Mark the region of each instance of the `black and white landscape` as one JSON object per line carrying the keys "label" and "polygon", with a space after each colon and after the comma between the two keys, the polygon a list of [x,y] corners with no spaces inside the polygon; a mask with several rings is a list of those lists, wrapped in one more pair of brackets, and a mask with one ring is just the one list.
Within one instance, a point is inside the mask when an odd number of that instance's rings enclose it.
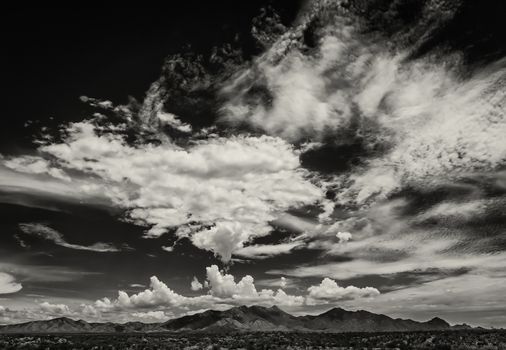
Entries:
{"label": "black and white landscape", "polygon": [[112,333],[123,332],[127,333],[144,332],[173,332],[196,331],[213,333],[236,332],[327,332],[335,333],[350,332],[385,332],[428,331],[458,329],[472,329],[466,325],[451,326],[444,320],[436,318],[426,322],[417,322],[412,320],[394,319],[384,315],[378,315],[363,310],[352,312],[338,308],[334,308],[317,316],[294,316],[287,313],[275,306],[268,308],[257,306],[241,306],[222,311],[211,310],[189,316],[185,316],[160,323],[150,323],[130,322],[122,324],[110,323],[90,323],[80,320],[75,321],[65,317],[44,321],[36,321],[20,324],[0,326],[0,333],[15,333],[19,334],[34,333],[38,334],[51,333]]}
{"label": "black and white landscape", "polygon": [[[109,7],[88,4],[60,7],[6,7],[2,27],[6,95],[0,139],[0,332],[11,340],[12,334],[147,334],[229,334],[267,332],[303,334],[293,344],[314,333],[423,332],[431,342],[414,335],[412,347],[456,346],[457,340],[442,344],[433,339],[471,339],[467,348],[502,345],[506,323],[506,58],[505,2],[497,0],[299,0],[203,1],[189,0],[179,4]],[[374,345],[350,340],[351,347]]]}

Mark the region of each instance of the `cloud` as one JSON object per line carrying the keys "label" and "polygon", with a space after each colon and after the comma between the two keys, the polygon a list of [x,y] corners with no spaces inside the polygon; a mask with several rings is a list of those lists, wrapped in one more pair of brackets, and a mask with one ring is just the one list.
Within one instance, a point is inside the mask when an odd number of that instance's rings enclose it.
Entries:
{"label": "cloud", "polygon": [[[323,40],[319,53],[315,58],[305,56],[295,49],[274,64],[269,59],[269,55],[260,57],[254,66],[224,87],[222,93],[230,99],[221,107],[222,119],[232,124],[247,122],[256,128],[261,129],[272,135],[278,135],[289,140],[296,140],[306,136],[320,137],[325,134],[336,130],[348,121],[351,116],[351,110],[346,91],[336,89],[331,92],[328,88],[328,79],[326,75],[332,63],[339,61],[342,43],[335,38],[329,36]],[[259,85],[269,97],[268,103],[263,94],[255,95],[250,92]],[[282,45],[284,38],[271,49],[276,50],[277,46]]]}
{"label": "cloud", "polygon": [[282,254],[289,254],[292,250],[305,245],[301,242],[291,242],[287,243],[284,243],[268,245],[252,245],[241,248],[236,251],[235,255],[242,257],[258,259],[265,258],[273,257]]}
{"label": "cloud", "polygon": [[48,302],[42,302],[40,305],[40,309],[44,312],[48,314],[55,315],[68,315],[72,314],[71,310],[70,309],[67,305],[63,304],[52,304]]}
{"label": "cloud", "polygon": [[0,261],[0,271],[8,271],[14,275],[18,276],[21,280],[29,282],[64,282],[75,281],[84,277],[85,276],[100,274],[100,273],[65,267],[39,264],[30,264],[8,263]]}
{"label": "cloud", "polygon": [[319,285],[308,287],[308,304],[315,304],[319,302],[334,302],[349,299],[353,299],[378,296],[381,293],[375,288],[370,287],[360,288],[354,286],[340,287],[336,282],[336,281],[328,278],[324,278]]}
{"label": "cloud", "polygon": [[197,291],[203,289],[203,285],[199,282],[197,278],[194,276],[192,281],[191,284],[191,290],[193,291]]}
{"label": "cloud", "polygon": [[347,232],[342,232],[340,231],[336,233],[336,237],[338,238],[340,243],[344,243],[349,241],[352,237],[351,233]]}
{"label": "cloud", "polygon": [[99,310],[104,311],[113,310],[117,308],[121,309],[126,308],[137,308],[162,306],[177,306],[182,305],[187,302],[187,298],[178,294],[171,289],[164,283],[159,280],[155,275],[150,278],[150,288],[136,294],[129,296],[125,291],[118,291],[118,298],[112,301],[108,298],[104,298],[96,301],[94,307]]}
{"label": "cloud", "polygon": [[171,126],[173,128],[185,133],[188,133],[192,131],[192,129],[191,125],[184,123],[173,114],[169,113],[159,112],[157,116],[161,123]]}
{"label": "cloud", "polygon": [[156,237],[174,228],[182,228],[175,233],[185,233],[197,247],[212,251],[225,261],[229,261],[234,251],[240,248],[253,237],[267,235],[271,230],[269,223],[289,208],[316,203],[323,200],[323,191],[307,179],[308,172],[300,167],[297,151],[291,145],[279,138],[266,136],[243,136],[219,137],[191,142],[184,148],[165,140],[159,145],[148,144],[128,145],[120,132],[113,128],[107,132],[91,122],[72,123],[66,130],[67,135],[63,142],[44,145],[39,148],[40,153],[52,156],[58,169],[70,169],[81,173],[80,177],[89,176],[90,183],[75,183],[83,193],[101,193],[110,199],[115,205],[125,209],[127,217],[135,223],[150,227],[146,233],[146,237]]}
{"label": "cloud", "polygon": [[19,228],[26,234],[40,237],[53,242],[57,245],[71,249],[92,251],[95,252],[116,252],[121,251],[112,244],[99,242],[92,244],[94,245],[87,246],[72,244],[66,242],[61,234],[57,231],[43,224],[37,223],[23,223],[19,224]]}
{"label": "cloud", "polygon": [[356,298],[373,297],[380,293],[373,288],[359,288],[352,286],[329,289],[326,294],[334,293],[332,298],[323,295],[322,288],[329,288],[327,281],[323,280],[319,286],[309,287],[307,296],[289,294],[282,290],[287,284],[286,279],[282,278],[277,283],[281,288],[276,290],[270,289],[257,289],[254,278],[248,274],[236,282],[235,276],[219,270],[218,266],[213,265],[206,268],[206,279],[204,284],[200,283],[195,277],[191,283],[192,291],[207,289],[207,293],[194,296],[185,296],[175,292],[155,276],[151,277],[149,288],[141,292],[130,295],[123,291],[119,291],[116,299],[102,298],[91,304],[82,305],[82,310],[88,314],[95,317],[108,314],[122,312],[130,310],[167,311],[176,316],[199,310],[229,308],[235,305],[262,305],[269,306],[276,305],[291,309],[299,309],[304,307],[323,303],[336,302],[340,300],[351,300]]}
{"label": "cloud", "polygon": [[[361,104],[359,94],[358,103],[364,113],[377,116],[384,127],[394,133],[393,146],[389,152],[382,157],[370,161],[365,170],[353,176],[351,185],[341,199],[346,200],[351,193],[360,204],[377,195],[381,198],[406,186],[430,186],[435,183],[464,177],[471,173],[481,171],[493,171],[505,162],[504,140],[500,137],[506,132],[506,122],[501,116],[501,106],[506,99],[506,95],[501,87],[506,72],[500,64],[489,66],[463,79],[454,72],[441,65],[415,62],[396,65],[392,68],[391,84],[384,84],[379,61],[376,69],[373,64],[372,81],[378,80],[382,87],[382,91],[375,91],[380,102],[371,105],[371,96],[363,97],[368,104]],[[373,88],[369,87],[362,92],[364,96]],[[389,58],[377,58],[385,60]]]}
{"label": "cloud", "polygon": [[22,289],[22,285],[21,284],[16,282],[14,277],[13,276],[9,274],[4,272],[0,272],[0,294],[8,294],[17,292],[21,290]]}
{"label": "cloud", "polygon": [[295,285],[294,281],[286,278],[282,276],[283,277],[277,278],[267,279],[263,279],[256,281],[257,285],[280,288],[280,289],[284,289],[288,287],[295,287]]}

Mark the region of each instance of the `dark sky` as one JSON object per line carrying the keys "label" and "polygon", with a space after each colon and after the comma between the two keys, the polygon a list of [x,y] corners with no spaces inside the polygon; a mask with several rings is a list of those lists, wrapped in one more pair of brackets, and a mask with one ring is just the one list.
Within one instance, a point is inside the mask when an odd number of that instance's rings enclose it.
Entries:
{"label": "dark sky", "polygon": [[[261,8],[270,5],[276,8],[286,23],[290,23],[296,16],[301,1],[283,1],[257,0],[244,2],[230,1],[216,1],[210,2],[191,0],[160,7],[141,7],[132,5],[114,6],[105,5],[93,6],[84,5],[44,6],[17,6],[7,5],[3,11],[2,34],[4,48],[2,84],[9,92],[3,119],[6,127],[2,127],[0,146],[3,151],[15,152],[31,144],[31,139],[23,126],[27,120],[39,120],[42,125],[50,124],[49,118],[53,117],[56,123],[61,121],[80,120],[89,112],[78,99],[82,95],[111,100],[117,103],[126,103],[129,95],[142,100],[148,87],[159,75],[166,55],[178,53],[191,46],[191,51],[209,53],[213,46],[229,42],[237,35],[246,38],[250,36],[252,19],[259,15]],[[247,56],[257,51],[250,41],[243,40],[242,46]]]}

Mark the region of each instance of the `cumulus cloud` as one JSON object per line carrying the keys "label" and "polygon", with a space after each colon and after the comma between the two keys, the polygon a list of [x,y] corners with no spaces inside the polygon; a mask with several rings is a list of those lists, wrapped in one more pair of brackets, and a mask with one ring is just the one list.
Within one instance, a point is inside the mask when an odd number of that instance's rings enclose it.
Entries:
{"label": "cumulus cloud", "polygon": [[71,181],[70,177],[62,170],[52,166],[49,161],[41,157],[35,156],[20,156],[13,158],[8,158],[3,161],[3,165],[9,168],[18,172],[33,174],[46,174],[55,178],[67,181]]}
{"label": "cumulus cloud", "polygon": [[0,272],[0,294],[8,294],[17,292],[21,290],[22,289],[22,285],[20,283],[16,282],[15,278],[11,275],[7,273],[3,272]]}
{"label": "cumulus cloud", "polygon": [[[280,37],[265,54],[257,58],[252,65],[231,78],[223,88],[223,94],[226,100],[222,109],[222,119],[232,124],[245,124],[270,134],[280,136],[293,142],[310,139],[319,141],[323,139],[346,144],[348,135],[356,135],[365,151],[361,164],[335,181],[338,190],[337,200],[342,204],[361,204],[380,199],[409,186],[421,186],[458,178],[480,170],[495,170],[505,163],[506,156],[503,137],[506,129],[502,108],[506,99],[504,84],[506,73],[502,60],[463,76],[461,60],[457,55],[438,60],[431,57],[423,57],[416,60],[410,59],[412,47],[399,47],[393,51],[389,45],[377,45],[383,38],[362,30],[361,23],[349,12],[328,2],[318,2],[299,25]],[[321,26],[311,32],[315,37],[316,47],[309,49],[303,43],[302,34],[315,15]],[[424,13],[433,13],[429,6]]]}
{"label": "cumulus cloud", "polygon": [[231,299],[237,304],[248,303],[252,304],[259,303],[264,303],[286,305],[292,306],[295,305],[302,305],[305,299],[301,296],[296,296],[288,295],[281,290],[274,291],[269,289],[264,289],[257,291],[253,277],[248,274],[236,283],[234,276],[230,274],[226,274],[221,272],[215,264],[206,268],[207,279],[209,286],[209,292],[212,296],[224,299]]}
{"label": "cumulus cloud", "polygon": [[40,237],[47,240],[51,241],[57,245],[71,249],[92,251],[95,252],[116,252],[121,251],[116,247],[109,243],[105,243],[99,242],[92,244],[94,245],[87,246],[72,244],[65,241],[62,234],[48,226],[38,223],[23,223],[19,224],[19,228],[26,234]]}
{"label": "cumulus cloud", "polygon": [[342,300],[366,297],[373,297],[379,295],[380,293],[376,288],[370,287],[359,288],[354,286],[341,287],[336,282],[336,281],[328,278],[324,278],[319,285],[308,287],[308,303],[312,304],[320,302],[334,302]]}
{"label": "cumulus cloud", "polygon": [[195,276],[194,276],[192,281],[191,284],[191,290],[193,291],[197,291],[203,289],[203,286]]}
{"label": "cumulus cloud", "polygon": [[336,237],[338,238],[340,243],[344,243],[349,241],[352,237],[351,233],[347,232],[340,232],[340,231],[336,233]]}
{"label": "cumulus cloud", "polygon": [[96,177],[89,183],[76,185],[83,192],[103,193],[116,205],[127,210],[127,217],[133,222],[150,227],[146,233],[146,237],[157,237],[173,228],[179,227],[175,234],[191,235],[191,240],[197,247],[212,251],[226,261],[252,237],[266,235],[271,231],[270,222],[289,208],[316,203],[323,199],[323,191],[307,179],[308,172],[300,167],[297,151],[288,143],[279,138],[264,136],[257,137],[247,136],[218,137],[193,142],[184,148],[167,141],[159,145],[147,144],[129,145],[118,131],[99,132],[100,128],[91,122],[72,123],[66,130],[67,135],[63,142],[44,145],[39,150],[44,154],[52,156],[58,169],[69,169]]}
{"label": "cumulus cloud", "polygon": [[[123,291],[119,291],[116,299],[102,298],[91,304],[82,305],[82,312],[94,317],[98,315],[134,310],[164,311],[166,316],[168,311],[176,316],[199,310],[212,309],[223,309],[238,305],[277,305],[292,309],[328,302],[336,302],[343,300],[376,296],[379,292],[373,288],[359,288],[351,286],[332,288],[325,279],[319,286],[309,287],[307,295],[294,295],[286,293],[283,289],[287,284],[287,280],[283,276],[277,283],[280,289],[257,289],[254,278],[248,274],[237,281],[234,276],[219,270],[218,266],[213,265],[206,268],[206,279],[204,285],[194,278],[191,285],[193,291],[207,289],[207,293],[195,296],[185,296],[175,292],[155,276],[151,277],[149,288],[141,292],[130,295]],[[328,293],[327,297],[322,293]]]}
{"label": "cumulus cloud", "polygon": [[117,299],[111,301],[109,298],[104,298],[96,301],[93,306],[100,311],[107,311],[116,309],[133,308],[154,307],[162,305],[165,306],[177,306],[182,305],[188,301],[188,298],[178,294],[171,289],[164,283],[155,276],[150,277],[150,288],[136,294],[129,296],[125,291],[119,291]]}
{"label": "cumulus cloud", "polygon": [[192,131],[192,129],[191,125],[184,123],[173,114],[169,113],[160,112],[156,115],[162,124],[171,126],[173,128],[178,130],[182,132],[188,133]]}
{"label": "cumulus cloud", "polygon": [[72,314],[71,310],[70,309],[67,305],[63,304],[52,304],[48,302],[42,302],[40,305],[40,309],[44,312],[48,314],[55,315],[68,315]]}

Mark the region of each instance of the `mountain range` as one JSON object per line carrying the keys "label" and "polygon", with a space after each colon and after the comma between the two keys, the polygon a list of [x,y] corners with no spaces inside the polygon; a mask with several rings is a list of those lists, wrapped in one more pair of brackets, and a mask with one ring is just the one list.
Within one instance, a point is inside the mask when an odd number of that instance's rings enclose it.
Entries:
{"label": "mountain range", "polygon": [[92,323],[81,320],[74,320],[64,317],[47,320],[0,326],[0,333],[123,333],[146,332],[176,332],[191,331],[218,332],[289,331],[312,332],[379,332],[467,329],[472,327],[465,325],[451,326],[448,322],[436,317],[426,322],[420,322],[408,319],[394,319],[385,315],[372,313],[364,310],[354,311],[348,311],[341,308],[335,308],[318,315],[295,316],[285,312],[276,306],[268,308],[260,306],[238,306],[225,311],[210,310],[193,315],[185,316],[162,323],[127,322],[122,324],[109,322],[105,323]]}

